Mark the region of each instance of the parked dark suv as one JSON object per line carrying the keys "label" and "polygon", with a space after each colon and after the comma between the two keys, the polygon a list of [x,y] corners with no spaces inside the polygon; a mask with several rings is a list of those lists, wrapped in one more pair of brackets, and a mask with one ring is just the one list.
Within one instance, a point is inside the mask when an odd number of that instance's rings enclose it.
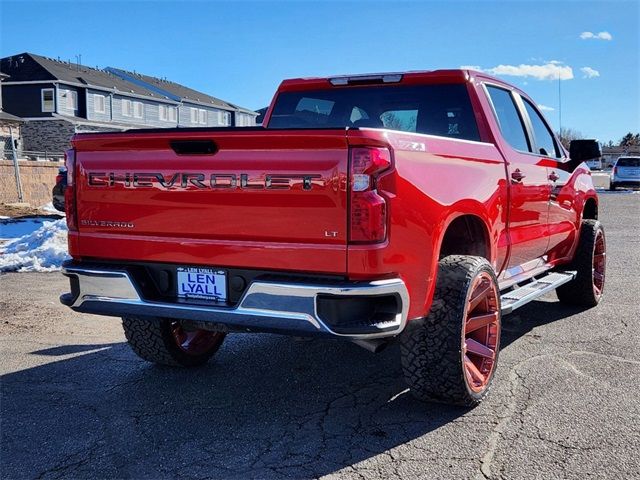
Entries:
{"label": "parked dark suv", "polygon": [[56,182],[53,188],[52,193],[52,202],[55,209],[64,212],[65,210],[65,202],[64,197],[67,184],[67,172],[66,167],[62,166],[59,169],[58,173],[56,177]]}

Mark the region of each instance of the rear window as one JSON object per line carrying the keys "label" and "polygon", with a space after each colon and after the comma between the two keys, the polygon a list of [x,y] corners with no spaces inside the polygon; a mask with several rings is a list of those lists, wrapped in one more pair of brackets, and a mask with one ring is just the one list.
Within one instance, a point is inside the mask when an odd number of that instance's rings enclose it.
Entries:
{"label": "rear window", "polygon": [[619,158],[616,164],[616,166],[621,167],[640,167],[640,158]]}
{"label": "rear window", "polygon": [[286,129],[362,127],[381,128],[442,136],[468,140],[480,140],[477,125],[466,86],[462,84],[449,84],[445,85],[341,87],[314,91],[294,92],[284,92],[279,94],[267,128]]}

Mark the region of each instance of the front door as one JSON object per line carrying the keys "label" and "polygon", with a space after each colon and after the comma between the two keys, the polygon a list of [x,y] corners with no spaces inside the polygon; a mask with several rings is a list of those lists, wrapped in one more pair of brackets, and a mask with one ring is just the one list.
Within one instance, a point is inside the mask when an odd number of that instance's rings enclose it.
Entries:
{"label": "front door", "polygon": [[570,180],[571,174],[565,170],[567,163],[563,156],[563,152],[545,120],[534,104],[526,98],[521,97],[522,103],[530,129],[535,154],[538,158],[538,164],[547,166],[547,175],[550,188],[548,232],[549,241],[546,253],[549,260],[566,257],[575,243],[575,237],[578,231],[577,227],[580,221],[578,210],[576,206],[576,195],[574,185]]}

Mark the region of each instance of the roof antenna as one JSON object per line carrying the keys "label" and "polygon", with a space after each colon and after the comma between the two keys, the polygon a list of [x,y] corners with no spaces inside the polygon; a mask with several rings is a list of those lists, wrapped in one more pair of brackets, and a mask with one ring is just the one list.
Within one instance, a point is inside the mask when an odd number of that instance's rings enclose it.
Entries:
{"label": "roof antenna", "polygon": [[77,71],[80,71],[81,57],[82,55],[80,54],[76,54],[75,57],[76,57],[77,67]]}

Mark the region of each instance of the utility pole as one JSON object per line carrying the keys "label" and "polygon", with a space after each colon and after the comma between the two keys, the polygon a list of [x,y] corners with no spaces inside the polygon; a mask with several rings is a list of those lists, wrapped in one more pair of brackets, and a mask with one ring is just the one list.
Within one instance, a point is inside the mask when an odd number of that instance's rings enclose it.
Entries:
{"label": "utility pole", "polygon": [[558,130],[561,131],[562,125],[562,111],[561,90],[561,80],[560,73],[558,73],[558,95],[559,115],[559,125]]}
{"label": "utility pole", "polygon": [[18,198],[19,202],[23,202],[24,198],[22,189],[20,171],[15,144],[12,127],[9,125],[10,140],[11,144],[14,167],[15,178],[17,190]]}

